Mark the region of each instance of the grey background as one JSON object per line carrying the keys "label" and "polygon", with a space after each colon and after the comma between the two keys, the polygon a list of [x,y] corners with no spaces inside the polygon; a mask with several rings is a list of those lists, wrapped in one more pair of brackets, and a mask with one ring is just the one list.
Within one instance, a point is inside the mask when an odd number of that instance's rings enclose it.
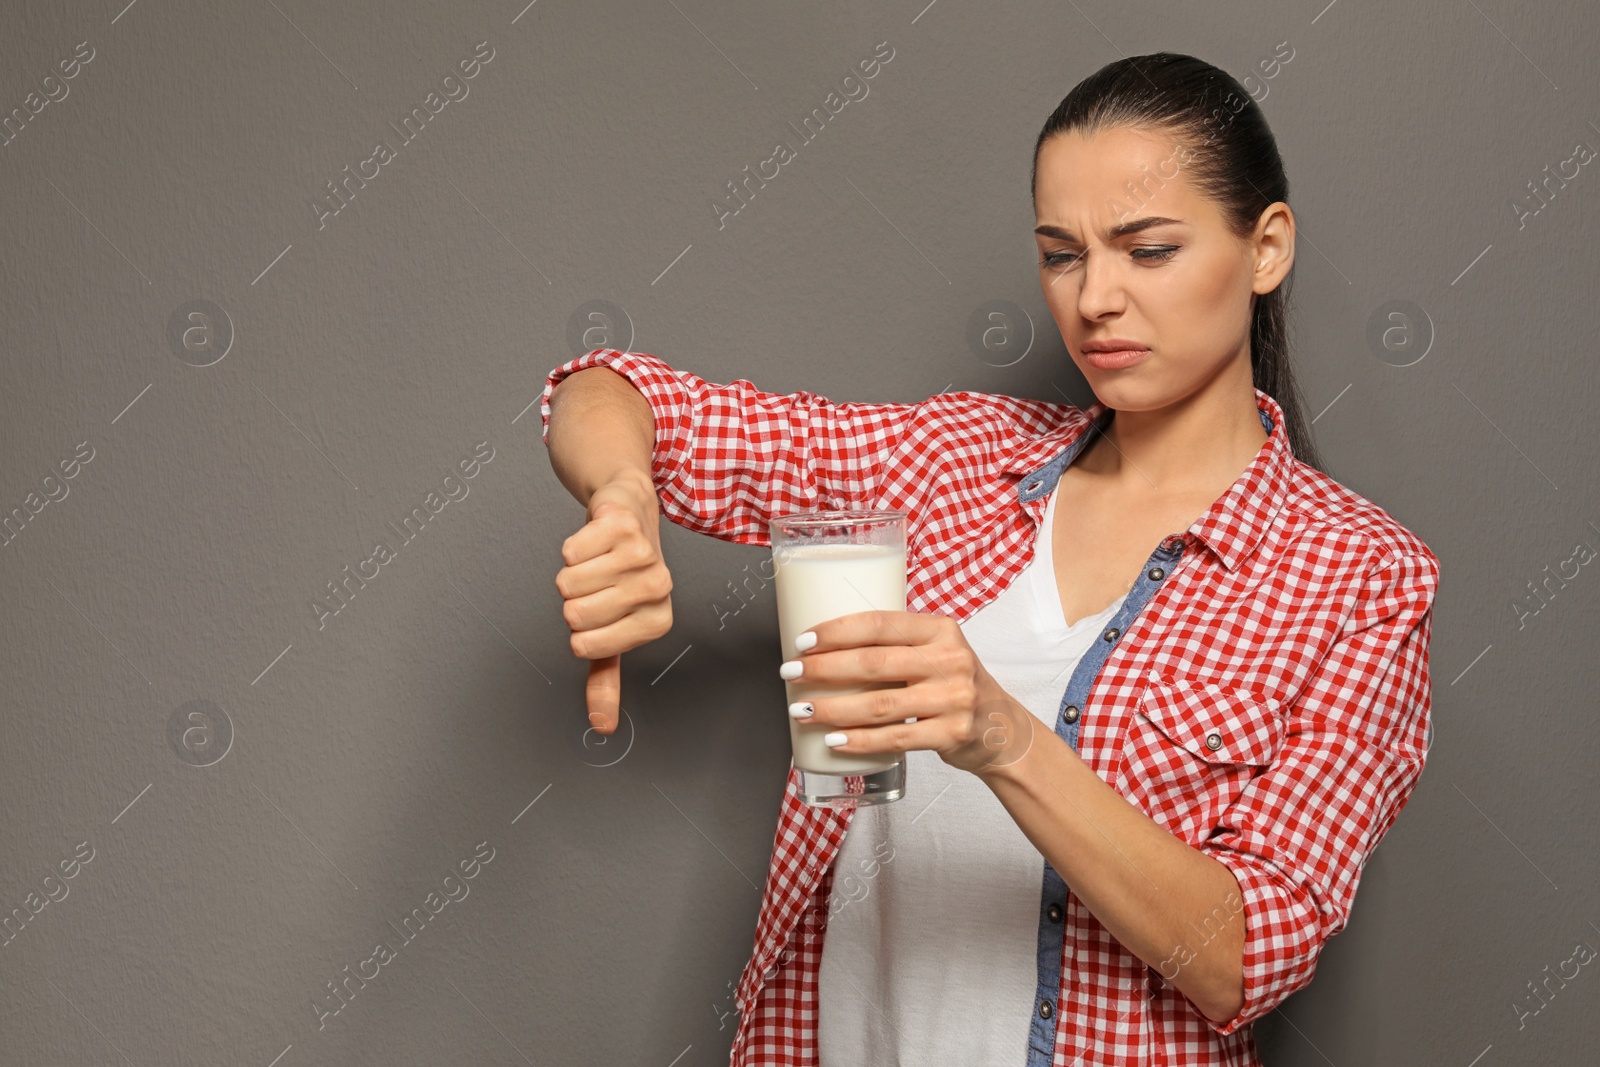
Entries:
{"label": "grey background", "polygon": [[[1591,965],[1519,1026],[1515,1002],[1582,943],[1598,948],[1594,659],[1600,577],[1589,564],[1521,627],[1514,604],[1583,542],[1598,547],[1595,250],[1600,163],[1589,164],[1519,228],[1514,202],[1579,144],[1600,145],[1594,9],[1578,2],[1117,4],[569,3],[110,2],[7,5],[0,40],[0,114],[11,112],[84,40],[96,54],[1,152],[4,276],[1,513],[10,514],[84,441],[95,455],[0,553],[5,617],[0,914],[67,886],[0,950],[0,1059],[27,1064],[723,1064],[733,1030],[732,987],[749,952],[788,756],[771,587],[733,593],[765,553],[665,528],[677,621],[672,634],[624,657],[624,731],[605,742],[585,730],[582,683],[552,579],[583,513],[550,472],[536,404],[546,371],[575,354],[573,324],[592,300],[621,309],[597,344],[631,345],[707,377],[855,400],[913,401],[952,387],[1089,403],[1041,299],[1030,231],[1028,160],[1039,125],[1072,84],[1112,58],[1162,49],[1191,52],[1253,81],[1286,157],[1301,234],[1296,284],[1296,363],[1331,473],[1417,531],[1444,562],[1432,649],[1437,741],[1419,790],[1367,870],[1349,928],[1327,946],[1315,981],[1257,1026],[1274,1065],[1592,1063],[1600,982]],[[853,104],[721,230],[709,205],[884,40],[896,54]],[[495,57],[339,214],[319,225],[309,203],[485,40]],[[309,604],[485,440],[495,458],[320,631]],[[495,851],[468,888],[320,1031],[312,1003],[483,842]],[[1038,331],[1020,361],[967,344],[973,314],[1006,300]],[[193,299],[222,308],[235,336],[219,361],[220,332],[180,360],[168,318]],[[1405,345],[1371,348],[1368,328],[1390,300],[1413,304]],[[191,700],[214,705],[195,733],[168,726]],[[94,855],[70,880],[45,882],[83,841]],[[1295,55],[1268,80],[1258,66],[1284,41]]]}

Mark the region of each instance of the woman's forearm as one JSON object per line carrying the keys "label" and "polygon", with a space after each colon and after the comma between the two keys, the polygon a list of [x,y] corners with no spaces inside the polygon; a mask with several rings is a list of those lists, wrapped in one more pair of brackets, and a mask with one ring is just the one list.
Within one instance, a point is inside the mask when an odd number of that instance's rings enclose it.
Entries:
{"label": "woman's forearm", "polygon": [[[1116,939],[1173,984],[1209,1018],[1223,1023],[1242,1010],[1245,927],[1239,885],[1229,868],[1177,838],[1108,785],[1053,730],[1016,734],[1031,739],[1022,757],[998,762],[996,770],[981,775],[1020,827],[1089,910]],[[1024,722],[1031,712],[1020,707],[1014,710]],[[1208,931],[1203,942],[1195,934]],[[1209,934],[1213,922],[1221,929]]]}
{"label": "woman's forearm", "polygon": [[547,444],[553,471],[566,489],[585,507],[596,489],[619,478],[642,476],[646,485],[652,485],[651,469],[655,443],[655,420],[648,402],[625,377],[605,367],[590,367],[575,372],[560,381],[551,394]]}

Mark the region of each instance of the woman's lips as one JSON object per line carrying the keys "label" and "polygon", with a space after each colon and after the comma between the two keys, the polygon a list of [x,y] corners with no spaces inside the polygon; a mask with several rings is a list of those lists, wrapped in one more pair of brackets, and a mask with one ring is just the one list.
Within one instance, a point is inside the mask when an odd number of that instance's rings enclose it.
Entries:
{"label": "woman's lips", "polygon": [[1130,367],[1149,355],[1150,350],[1146,348],[1131,348],[1112,351],[1090,351],[1083,353],[1084,359],[1092,365],[1101,369],[1118,369]]}

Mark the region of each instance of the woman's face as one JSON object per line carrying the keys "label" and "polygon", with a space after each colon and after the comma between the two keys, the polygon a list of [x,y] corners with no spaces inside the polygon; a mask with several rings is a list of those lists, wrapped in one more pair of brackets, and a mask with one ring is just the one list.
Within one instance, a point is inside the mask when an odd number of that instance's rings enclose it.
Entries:
{"label": "woman's face", "polygon": [[[1264,210],[1252,239],[1242,240],[1227,229],[1218,206],[1191,186],[1188,171],[1194,157],[1171,133],[1119,126],[1087,136],[1077,132],[1053,137],[1039,148],[1035,205],[1042,290],[1069,352],[1101,402],[1119,411],[1164,408],[1219,382],[1229,390],[1250,383],[1249,342],[1253,294],[1271,292],[1293,264],[1293,219],[1285,203]],[[1134,352],[1097,354],[1091,350],[1107,341],[1129,343]]]}

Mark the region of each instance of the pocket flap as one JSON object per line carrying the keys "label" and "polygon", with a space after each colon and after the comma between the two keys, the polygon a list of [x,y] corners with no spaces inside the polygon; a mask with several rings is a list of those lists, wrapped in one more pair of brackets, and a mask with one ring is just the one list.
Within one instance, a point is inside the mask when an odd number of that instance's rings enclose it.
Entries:
{"label": "pocket flap", "polygon": [[1284,738],[1285,720],[1281,702],[1255,691],[1192,678],[1152,675],[1140,699],[1139,712],[1174,743],[1204,762],[1266,765],[1273,762]]}

